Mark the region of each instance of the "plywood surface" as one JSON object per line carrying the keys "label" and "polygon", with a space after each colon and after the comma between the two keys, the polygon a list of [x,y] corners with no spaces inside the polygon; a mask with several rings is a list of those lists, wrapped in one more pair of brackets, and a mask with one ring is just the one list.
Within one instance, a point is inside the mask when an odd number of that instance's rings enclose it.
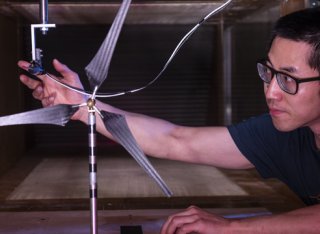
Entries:
{"label": "plywood surface", "polygon": [[[6,199],[10,200],[51,199],[88,198],[89,187],[88,170],[88,163],[86,157],[78,158],[44,158],[18,186],[14,190]],[[152,159],[151,162],[177,197],[188,196],[242,196],[249,195],[242,188],[228,178],[216,168],[212,167],[165,160],[156,160]],[[163,197],[164,195],[157,185],[137,164],[134,160],[123,157],[117,158],[102,158],[98,159],[98,194],[99,198],[106,198],[147,197]]]}

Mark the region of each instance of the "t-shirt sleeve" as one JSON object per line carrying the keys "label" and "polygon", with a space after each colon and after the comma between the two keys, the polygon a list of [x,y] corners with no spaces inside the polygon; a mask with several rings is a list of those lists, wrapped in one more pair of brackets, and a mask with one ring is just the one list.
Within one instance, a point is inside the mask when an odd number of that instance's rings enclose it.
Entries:
{"label": "t-shirt sleeve", "polygon": [[276,155],[279,154],[279,144],[278,140],[280,131],[276,130],[272,123],[271,117],[267,114],[255,117],[254,117],[234,125],[228,126],[228,129],[234,141],[238,148],[241,152],[255,167],[262,177],[267,178],[274,177],[278,177],[277,173],[279,172],[279,166],[276,160]]}

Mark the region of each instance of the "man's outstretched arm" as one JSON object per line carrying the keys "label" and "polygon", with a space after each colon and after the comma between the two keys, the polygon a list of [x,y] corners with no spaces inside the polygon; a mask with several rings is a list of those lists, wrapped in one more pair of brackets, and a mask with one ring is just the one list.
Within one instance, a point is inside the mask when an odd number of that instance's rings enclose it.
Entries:
{"label": "man's outstretched arm", "polygon": [[[97,100],[96,106],[100,109],[105,111],[123,114],[126,118],[129,127],[141,148],[146,154],[156,157],[210,165],[227,168],[249,168],[253,166],[240,152],[233,141],[226,127],[188,127],[176,125],[164,120],[140,114],[124,111]],[[41,101],[44,106],[50,106],[58,104],[77,104],[84,103],[86,100],[84,96],[59,85],[48,77],[43,75],[38,76],[40,80],[34,80],[22,74],[19,79],[28,87],[33,90],[33,96],[37,99]],[[53,66],[62,76],[57,78],[70,85],[78,88],[82,88],[78,75],[63,64],[57,60],[53,60]],[[87,111],[86,107],[82,107],[73,117],[74,120],[79,120],[87,124]],[[97,118],[97,131],[112,139],[112,136],[107,132],[101,119]],[[18,66],[23,69],[27,70],[29,63],[24,61],[19,61]]]}

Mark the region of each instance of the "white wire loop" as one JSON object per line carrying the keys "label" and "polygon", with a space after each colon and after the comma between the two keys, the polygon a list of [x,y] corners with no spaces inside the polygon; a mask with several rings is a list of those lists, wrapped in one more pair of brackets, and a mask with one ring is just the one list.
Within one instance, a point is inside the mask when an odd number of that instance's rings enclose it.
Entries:
{"label": "white wire loop", "polygon": [[[101,98],[114,97],[137,92],[146,88],[151,85],[157,80],[159,79],[159,78],[167,68],[170,63],[180,49],[195,31],[205,22],[212,16],[220,12],[221,11],[230,4],[233,0],[227,0],[227,1],[217,8],[212,11],[208,14],[193,27],[180,41],[177,45],[162,69],[155,78],[145,85],[143,86],[138,88],[125,91],[118,92],[112,93],[94,93],[95,97]],[[67,88],[83,95],[89,96],[93,96],[93,92],[83,90],[69,85],[64,83],[60,80],[54,77],[48,73],[45,73],[45,75],[54,81]]]}

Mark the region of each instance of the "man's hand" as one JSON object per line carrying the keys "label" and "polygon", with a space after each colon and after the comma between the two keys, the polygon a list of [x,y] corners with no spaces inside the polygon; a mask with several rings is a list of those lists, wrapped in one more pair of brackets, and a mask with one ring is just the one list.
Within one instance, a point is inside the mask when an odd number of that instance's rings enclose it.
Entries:
{"label": "man's hand", "polygon": [[160,234],[188,234],[192,233],[201,234],[209,234],[220,233],[218,234],[224,233],[225,228],[230,224],[230,221],[224,218],[207,212],[202,210],[194,206],[190,206],[187,210],[180,213],[169,216],[169,217],[163,226]]}
{"label": "man's hand", "polygon": [[[86,102],[86,100],[84,96],[66,88],[55,82],[45,75],[41,75],[37,76],[40,80],[35,80],[27,76],[22,74],[20,77],[20,81],[33,91],[32,95],[36,99],[41,101],[43,106],[46,107],[55,105],[60,104],[80,104]],[[57,72],[58,72],[63,76],[56,79],[61,79],[61,81],[67,84],[77,88],[84,89],[77,74],[71,70],[65,65],[54,59],[53,61],[53,65]],[[25,61],[19,61],[18,64],[19,67],[27,71],[29,67],[30,63]],[[80,112],[78,111],[73,117],[73,119],[80,119]]]}

